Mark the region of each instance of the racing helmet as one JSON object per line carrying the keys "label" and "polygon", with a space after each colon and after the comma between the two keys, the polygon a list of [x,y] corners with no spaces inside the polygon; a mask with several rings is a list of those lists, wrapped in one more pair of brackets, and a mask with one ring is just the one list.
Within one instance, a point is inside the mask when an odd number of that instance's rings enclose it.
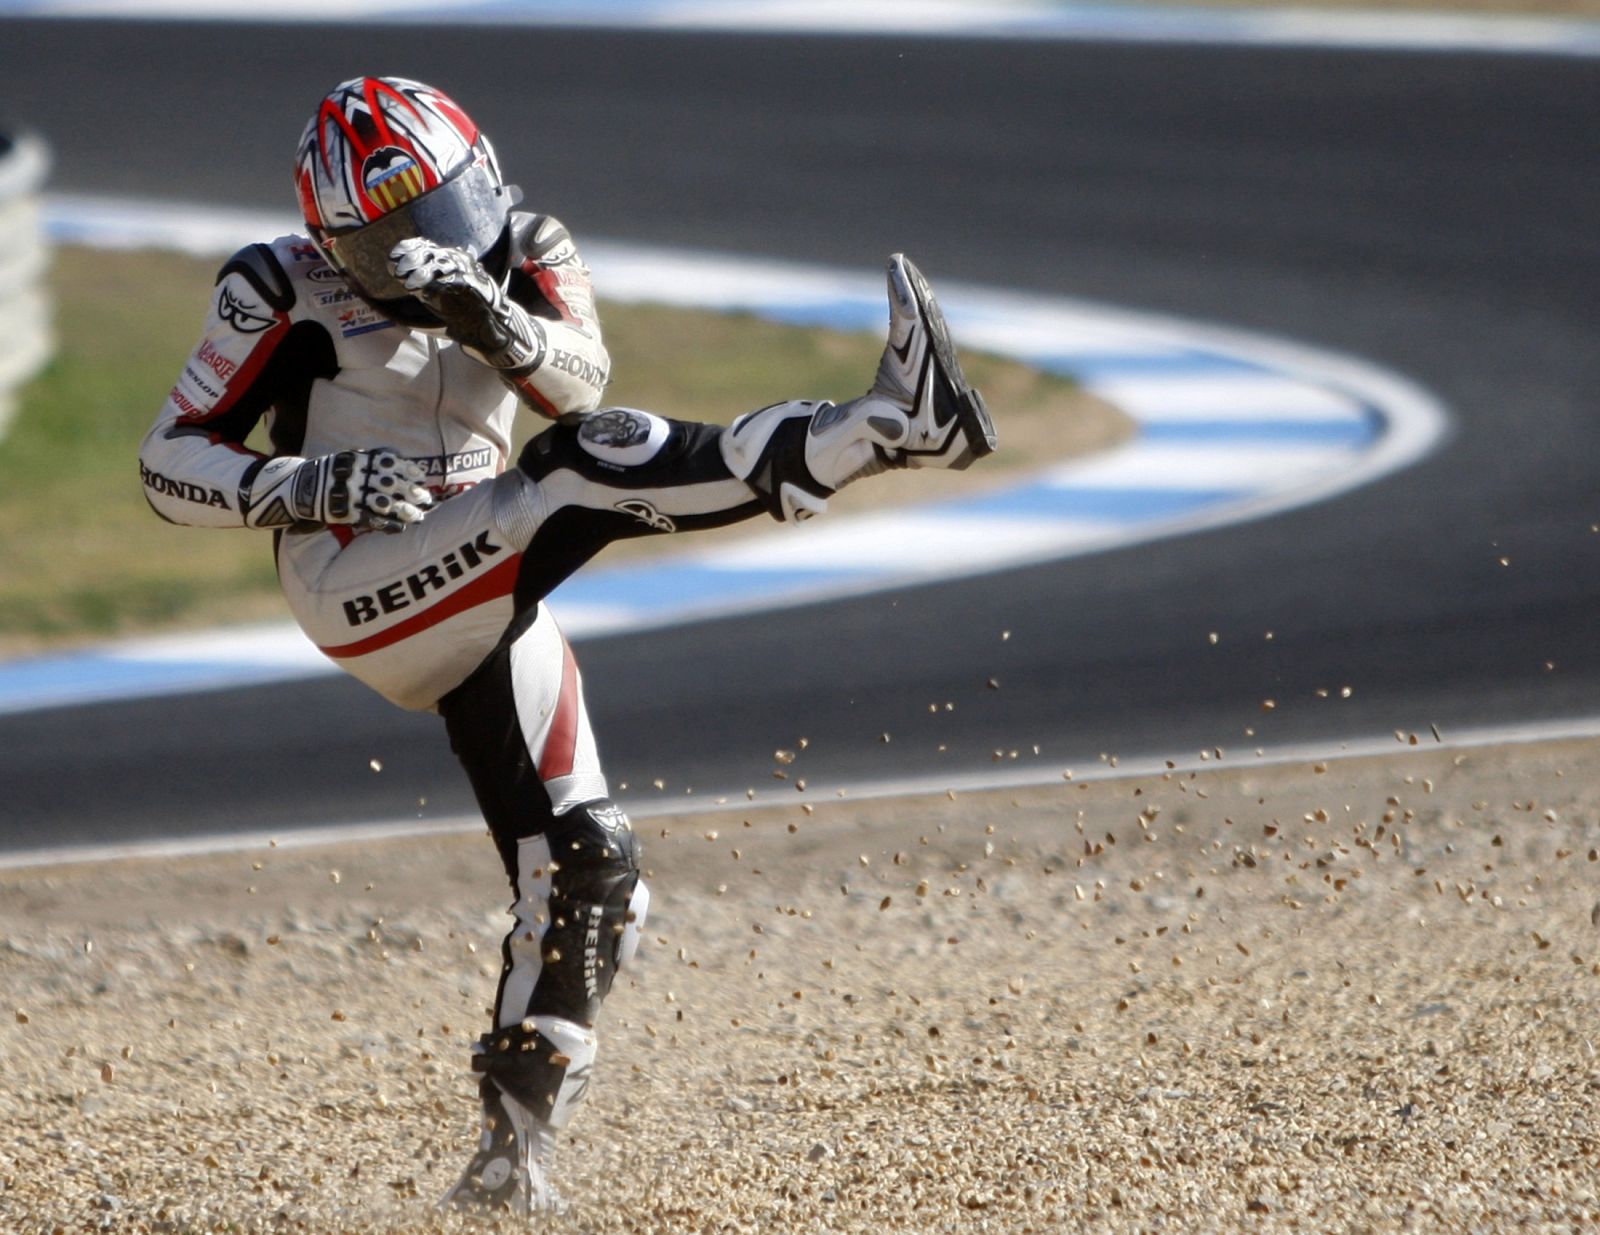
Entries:
{"label": "racing helmet", "polygon": [[416,304],[390,267],[388,254],[400,240],[417,237],[470,252],[493,271],[494,251],[506,232],[511,210],[521,198],[520,189],[504,184],[492,147],[463,109],[444,93],[422,83],[398,77],[360,77],[340,83],[324,99],[301,137],[296,162],[296,189],[309,236],[328,263],[346,277],[361,295],[383,306]]}

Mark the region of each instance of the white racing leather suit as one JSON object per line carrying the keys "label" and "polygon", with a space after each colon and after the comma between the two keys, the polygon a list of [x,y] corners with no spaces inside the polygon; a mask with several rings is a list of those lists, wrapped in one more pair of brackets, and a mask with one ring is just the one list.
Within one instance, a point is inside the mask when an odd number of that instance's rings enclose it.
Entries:
{"label": "white racing leather suit", "polygon": [[[176,523],[212,527],[243,527],[250,482],[266,454],[312,457],[338,450],[389,446],[423,466],[438,505],[422,523],[399,536],[315,526],[284,531],[276,548],[283,588],[293,614],[318,647],[358,678],[405,708],[431,708],[476,667],[504,634],[514,615],[513,586],[531,534],[550,504],[518,477],[488,486],[507,471],[518,399],[498,375],[441,335],[395,322],[355,295],[307,239],[293,236],[243,250],[223,266],[201,338],[140,452],[145,491],[156,512]],[[518,214],[510,228],[516,263],[510,295],[542,321],[548,343],[544,361],[524,383],[524,398],[548,415],[589,412],[599,404],[609,367],[586,270],[564,228],[552,218]],[[746,506],[754,495],[730,475],[719,498],[726,507]],[[245,443],[260,421],[270,441],[256,454]],[[658,439],[666,436],[665,422],[651,421]]]}
{"label": "white racing leather suit", "polygon": [[[549,217],[516,213],[511,220],[509,296],[543,323],[547,351],[516,389],[441,333],[402,325],[355,295],[306,238],[290,236],[244,249],[222,266],[203,334],[141,448],[143,487],[155,511],[175,524],[244,528],[252,478],[269,458],[388,446],[424,465],[437,505],[396,535],[341,526],[297,525],[276,533],[282,590],[296,619],[318,648],[401,707],[439,710],[495,838],[515,895],[495,1013],[495,1032],[516,1034],[523,1050],[479,1057],[486,1111],[499,1094],[513,1094],[551,1127],[562,1127],[587,1085],[594,1052],[592,1025],[616,967],[628,956],[647,902],[628,819],[608,799],[575,659],[542,602],[551,589],[612,539],[723,524],[776,508],[728,467],[718,426],[676,422],[630,408],[597,411],[609,366],[586,269],[563,226]],[[510,459],[513,417],[523,402],[557,421]]]}
{"label": "white racing leather suit", "polygon": [[[552,589],[612,540],[721,525],[764,512],[795,522],[822,510],[835,487],[894,466],[962,467],[994,446],[986,411],[963,379],[925,282],[900,255],[889,260],[890,336],[871,390],[848,404],[785,402],[745,414],[726,429],[600,405],[609,367],[586,269],[564,227],[547,216],[514,213],[495,251],[506,253],[504,296],[538,321],[517,319],[518,367],[498,371],[434,328],[418,300],[368,303],[299,235],[243,249],[222,267],[204,331],[140,451],[144,490],[157,513],[176,523],[219,528],[273,527],[313,510],[346,519],[352,510],[301,501],[300,478],[321,484],[323,456],[388,448],[421,467],[435,503],[419,521],[392,521],[396,531],[296,522],[275,529],[279,573],[290,610],[319,649],[399,706],[439,711],[498,847],[514,896],[492,1026],[473,1058],[485,1118],[479,1148],[450,1197],[498,1205],[516,1185],[531,1206],[545,1151],[587,1090],[597,1050],[593,1027],[616,971],[634,949],[648,902],[630,822],[609,798],[573,653],[542,602]],[[513,418],[522,403],[554,421],[511,459]],[[327,461],[327,476],[352,475],[354,454]],[[485,338],[457,321],[461,338]]]}

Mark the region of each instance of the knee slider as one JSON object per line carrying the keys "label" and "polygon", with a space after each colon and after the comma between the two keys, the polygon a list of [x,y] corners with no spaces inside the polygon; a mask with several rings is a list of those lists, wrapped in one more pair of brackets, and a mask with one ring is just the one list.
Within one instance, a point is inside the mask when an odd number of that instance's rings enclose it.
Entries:
{"label": "knee slider", "polygon": [[732,472],[750,486],[770,514],[780,521],[798,522],[824,512],[833,489],[818,481],[807,464],[806,449],[807,432],[815,412],[830,405],[805,400],[774,405],[742,416],[723,432],[720,443],[723,460]]}

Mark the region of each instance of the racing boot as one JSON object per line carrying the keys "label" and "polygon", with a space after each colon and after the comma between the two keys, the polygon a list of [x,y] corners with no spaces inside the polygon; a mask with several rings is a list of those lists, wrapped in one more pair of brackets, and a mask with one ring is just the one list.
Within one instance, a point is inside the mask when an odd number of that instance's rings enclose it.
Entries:
{"label": "racing boot", "polygon": [[996,433],[980,393],[967,383],[939,306],[924,277],[908,259],[898,253],[889,259],[887,274],[890,315],[888,338],[873,384],[865,395],[842,404],[802,401],[779,404],[739,417],[723,435],[720,449],[731,471],[749,484],[776,518],[796,522],[822,512],[831,493],[855,480],[896,467],[963,469],[995,449]]}
{"label": "racing boot", "polygon": [[556,1130],[545,1121],[535,1118],[525,1105],[499,1087],[490,1075],[480,1079],[480,1097],[484,1108],[480,1144],[457,1183],[443,1196],[439,1207],[453,1210],[510,1212],[521,1216],[566,1212],[565,1203],[550,1183],[547,1174],[553,1163]]}
{"label": "racing boot", "polygon": [[865,397],[841,406],[841,411],[859,406],[869,415],[880,410],[870,406],[885,401],[906,414],[910,433],[896,450],[888,451],[889,466],[962,469],[996,449],[995,429],[980,393],[967,383],[940,307],[924,276],[906,256],[897,253],[888,260],[887,278],[890,313],[889,335],[873,385]]}

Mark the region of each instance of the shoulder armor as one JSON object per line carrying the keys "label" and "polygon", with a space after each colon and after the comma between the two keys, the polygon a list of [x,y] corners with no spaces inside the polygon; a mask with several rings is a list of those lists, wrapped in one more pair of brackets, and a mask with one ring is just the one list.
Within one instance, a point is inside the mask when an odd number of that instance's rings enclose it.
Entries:
{"label": "shoulder armor", "polygon": [[231,274],[238,273],[244,277],[267,305],[278,312],[286,312],[294,306],[296,296],[290,279],[270,244],[252,244],[238,251],[222,266],[215,280],[219,285]]}

